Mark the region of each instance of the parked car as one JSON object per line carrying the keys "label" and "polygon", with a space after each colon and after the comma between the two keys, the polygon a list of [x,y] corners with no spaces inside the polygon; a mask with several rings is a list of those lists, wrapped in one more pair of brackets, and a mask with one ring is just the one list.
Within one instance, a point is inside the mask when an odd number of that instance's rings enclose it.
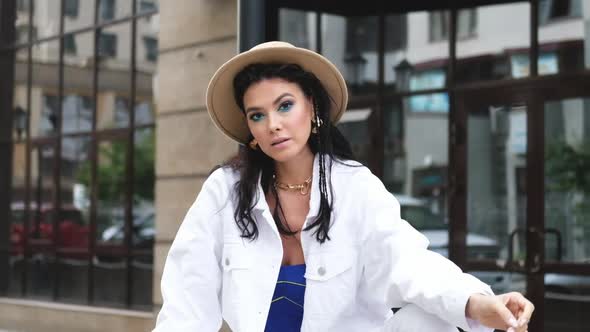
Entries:
{"label": "parked car", "polygon": [[[29,230],[28,234],[25,234],[25,206],[23,202],[16,202],[11,205],[12,220],[10,228],[11,255],[15,256],[24,254],[25,237],[28,237],[29,247],[35,251],[48,251],[55,245],[60,249],[84,249],[88,248],[88,237],[89,227],[84,221],[81,211],[72,205],[63,205],[59,214],[60,218],[58,222],[58,233],[54,232],[53,217],[55,210],[51,204],[43,204],[39,207],[34,203],[30,204],[29,222],[28,224]],[[66,251],[61,257],[77,258],[81,258],[85,255],[79,250]]]}

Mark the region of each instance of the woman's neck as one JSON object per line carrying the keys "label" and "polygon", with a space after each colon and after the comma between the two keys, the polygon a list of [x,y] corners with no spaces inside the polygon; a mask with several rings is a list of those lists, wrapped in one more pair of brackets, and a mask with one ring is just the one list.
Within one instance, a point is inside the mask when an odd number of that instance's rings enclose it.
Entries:
{"label": "woman's neck", "polygon": [[277,181],[288,184],[299,184],[305,182],[313,173],[314,154],[310,151],[307,153],[302,153],[296,157],[286,162],[275,162],[275,168]]}

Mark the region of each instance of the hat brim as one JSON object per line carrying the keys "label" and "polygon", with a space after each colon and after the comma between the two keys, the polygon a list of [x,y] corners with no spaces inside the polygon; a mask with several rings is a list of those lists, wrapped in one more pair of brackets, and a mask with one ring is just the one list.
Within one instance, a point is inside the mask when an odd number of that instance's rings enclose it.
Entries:
{"label": "hat brim", "polygon": [[346,83],[342,75],[334,65],[324,57],[310,50],[291,46],[272,46],[274,47],[256,48],[237,55],[220,67],[210,80],[207,91],[207,109],[212,120],[219,129],[230,138],[242,144],[246,144],[250,135],[245,116],[235,101],[233,82],[234,78],[242,69],[251,64],[258,63],[273,63],[296,64],[300,66],[305,70],[314,74],[325,88],[331,99],[330,114],[331,123],[335,123],[339,120],[346,109],[348,98]]}

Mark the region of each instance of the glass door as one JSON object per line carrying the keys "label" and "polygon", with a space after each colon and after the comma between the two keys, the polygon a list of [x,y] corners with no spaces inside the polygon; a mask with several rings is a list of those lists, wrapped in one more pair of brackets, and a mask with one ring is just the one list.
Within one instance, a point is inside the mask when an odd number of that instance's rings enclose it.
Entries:
{"label": "glass door", "polygon": [[590,211],[590,91],[581,87],[590,85],[590,78],[581,77],[547,78],[518,86],[508,85],[482,89],[467,89],[456,92],[456,113],[452,116],[450,139],[451,143],[450,216],[451,258],[464,268],[490,285],[496,293],[515,291],[523,292],[536,306],[535,314],[529,326],[531,331],[586,331],[590,323]]}
{"label": "glass door", "polygon": [[544,125],[544,139],[543,178],[544,228],[542,236],[544,247],[544,324],[547,331],[561,331],[570,332],[587,330],[590,325],[590,262],[590,96],[569,96],[564,94],[545,97],[541,102]]}

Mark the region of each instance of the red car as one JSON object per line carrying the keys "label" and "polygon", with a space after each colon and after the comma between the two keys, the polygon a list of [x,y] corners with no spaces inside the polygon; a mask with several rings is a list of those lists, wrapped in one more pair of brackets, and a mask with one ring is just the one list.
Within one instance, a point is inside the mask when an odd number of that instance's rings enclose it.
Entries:
{"label": "red car", "polygon": [[[58,250],[66,249],[64,256],[75,258],[82,258],[86,255],[82,252],[88,248],[88,237],[89,229],[88,225],[84,223],[84,219],[80,210],[71,205],[63,205],[61,209],[59,224],[58,240],[57,244],[52,220],[52,215],[55,210],[50,204],[43,204],[39,209],[33,202],[30,206],[29,217],[29,231],[28,240],[30,248],[34,251],[50,251],[53,245],[57,245]],[[12,213],[10,243],[11,241],[11,255],[20,255],[24,254],[25,239],[24,224],[25,207],[23,203],[13,203],[11,207]]]}

